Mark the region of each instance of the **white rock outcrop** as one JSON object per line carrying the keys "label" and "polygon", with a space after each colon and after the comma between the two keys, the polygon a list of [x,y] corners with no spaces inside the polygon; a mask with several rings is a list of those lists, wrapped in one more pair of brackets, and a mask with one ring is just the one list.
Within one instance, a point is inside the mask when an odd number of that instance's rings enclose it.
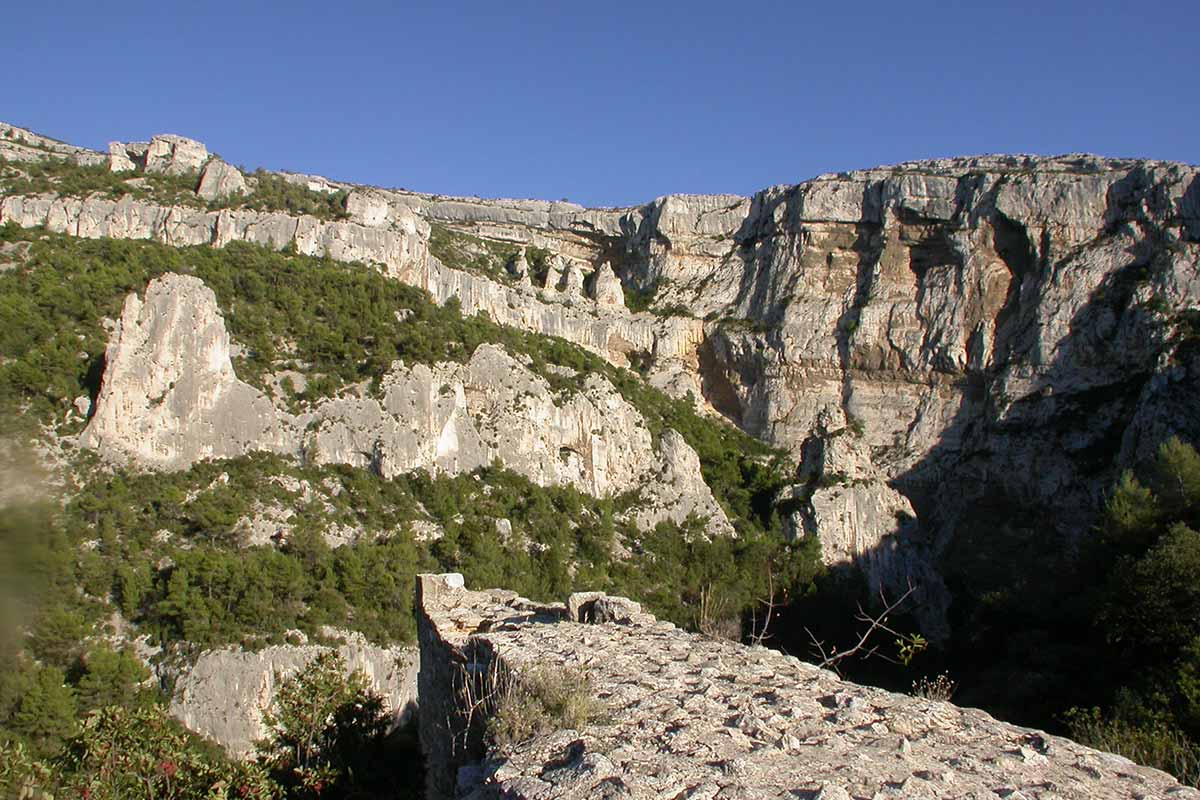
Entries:
{"label": "white rock outcrop", "polygon": [[183,175],[197,172],[209,159],[208,150],[203,143],[189,138],[172,134],[155,135],[149,143],[144,156],[144,170],[149,173],[161,173],[175,175]]}
{"label": "white rock outcrop", "polygon": [[167,206],[125,198],[111,200],[99,197],[77,198],[44,195],[36,196],[8,196],[0,200],[0,223],[11,221],[23,227],[45,226],[48,230],[86,238],[121,238],[151,240],[177,246],[200,245],[224,246],[232,242],[242,241],[275,249],[294,247],[298,253],[377,265],[385,274],[398,277],[429,274],[428,224],[406,211],[386,228],[371,227],[351,221],[325,221],[313,217],[239,209],[205,211],[191,207]]}
{"label": "white rock outcrop", "polygon": [[621,282],[614,273],[610,262],[605,261],[595,273],[593,288],[593,297],[599,306],[624,308],[624,296]]}
{"label": "white rock outcrop", "polygon": [[201,652],[191,667],[176,675],[169,711],[185,727],[222,745],[233,758],[248,758],[254,755],[256,742],[268,733],[263,718],[280,683],[299,672],[322,652],[336,649],[345,661],[348,671],[361,671],[371,689],[382,696],[394,727],[405,723],[415,709],[418,654],[413,646],[380,647],[371,644],[359,633],[335,630],[328,633],[344,642],[336,648],[318,645],[279,645],[252,652],[230,647]]}
{"label": "white rock outcrop", "polygon": [[233,457],[251,449],[284,452],[292,449],[297,430],[287,429],[271,401],[261,392],[238,380],[232,368],[229,337],[212,291],[197,278],[173,274],[151,282],[142,299],[133,293],[127,298],[117,328],[106,351],[105,369],[94,413],[80,441],[107,454],[120,454],[152,468],[181,468],[206,458]]}
{"label": "white rock outcrop", "polygon": [[206,200],[216,200],[234,196],[246,194],[248,189],[245,179],[240,170],[219,159],[213,158],[204,166],[197,191],[198,196]]}
{"label": "white rock outcrop", "polygon": [[136,170],[137,166],[127,153],[124,145],[119,142],[111,142],[109,146],[108,164],[110,171],[118,173],[123,172],[131,172]]}
{"label": "white rock outcrop", "polygon": [[679,435],[667,431],[657,449],[641,415],[602,376],[585,375],[575,390],[561,394],[497,345],[481,345],[465,364],[405,365],[398,361],[382,380],[378,397],[347,396],[323,401],[304,414],[293,415],[276,407],[263,392],[237,379],[232,366],[229,337],[212,291],[196,278],[169,273],[151,282],[143,297],[129,296],[110,345],[95,411],[80,441],[107,457],[159,469],[183,469],[197,461],[263,451],[306,457],[318,463],[341,463],[370,468],[387,478],[420,468],[454,474],[489,465],[496,459],[539,484],[569,484],[597,497],[646,489],[648,501],[638,508],[638,521],[650,526],[662,519],[682,521],[691,513],[707,516],[710,533],[732,534],[732,528],[701,476],[697,456]]}

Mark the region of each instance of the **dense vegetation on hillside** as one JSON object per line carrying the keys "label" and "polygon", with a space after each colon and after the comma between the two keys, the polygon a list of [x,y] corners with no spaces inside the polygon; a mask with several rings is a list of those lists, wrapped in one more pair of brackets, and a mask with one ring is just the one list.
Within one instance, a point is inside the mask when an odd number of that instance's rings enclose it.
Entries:
{"label": "dense vegetation on hillside", "polygon": [[[0,227],[0,259],[14,265],[0,273],[0,416],[26,430],[48,423],[62,433],[78,432],[83,421],[69,409],[76,395],[96,393],[107,335],[102,321],[118,317],[124,297],[167,270],[196,275],[215,291],[234,339],[245,346],[235,365],[241,377],[269,391],[272,371],[300,366],[311,378],[303,394],[279,399],[298,406],[356,383],[376,381],[397,357],[409,363],[466,359],[480,343],[493,342],[524,355],[557,391],[573,392],[588,373],[603,375],[642,412],[655,437],[669,427],[679,430],[700,454],[704,474],[741,534],[737,539],[708,540],[699,521],[638,531],[624,515],[636,497],[596,499],[568,487],[540,487],[499,466],[456,477],[415,474],[385,481],[362,469],[314,466],[264,454],[202,464],[175,474],[106,469],[76,453],[76,484],[63,505],[48,502],[3,515],[0,530],[5,591],[0,597],[0,742],[14,765],[37,772],[36,759],[90,758],[86,744],[121,720],[133,730],[125,744],[138,753],[172,751],[168,760],[210,777],[232,768],[191,744],[161,714],[161,697],[117,630],[145,634],[173,660],[223,643],[254,647],[286,641],[291,629],[320,640],[324,626],[356,630],[381,643],[413,640],[412,577],[422,570],[460,570],[472,586],[504,586],[538,599],[560,599],[574,589],[605,589],[641,599],[656,613],[690,627],[707,624],[737,634],[774,588],[777,600],[809,591],[818,568],[814,542],[786,545],[774,498],[792,471],[780,454],[648,387],[635,373],[618,369],[566,342],[499,327],[483,317],[463,318],[455,303],[439,308],[422,292],[384,278],[366,267],[272,252],[254,246],[176,249],[144,242],[79,239]],[[282,541],[249,541],[247,519],[284,510],[289,515]],[[247,773],[238,779],[258,791],[304,796],[305,788]],[[331,548],[326,535],[356,540]]]}
{"label": "dense vegetation on hillside", "polygon": [[[668,427],[679,431],[698,453],[706,480],[739,528],[772,526],[773,496],[792,479],[782,455],[731,426],[700,417],[687,401],[672,399],[651,388],[634,373],[620,369],[566,341],[500,326],[481,316],[463,317],[456,302],[437,307],[425,292],[386,278],[365,266],[274,252],[254,245],[234,244],[220,250],[207,247],[174,248],[149,242],[77,239],[7,226],[0,227],[0,244],[29,242],[29,252],[21,257],[21,267],[0,274],[0,414],[23,412],[25,423],[63,418],[76,395],[96,394],[107,337],[101,320],[118,317],[123,299],[166,271],[196,275],[214,290],[233,338],[245,348],[234,364],[240,378],[271,392],[270,372],[302,367],[310,379],[297,403],[328,396],[353,383],[378,380],[398,357],[408,364],[466,360],[481,343],[494,343],[529,357],[532,368],[559,391],[575,391],[589,373],[603,375],[640,411],[655,438]],[[573,376],[550,370],[548,365],[569,367]]]}
{"label": "dense vegetation on hillside", "polygon": [[[642,533],[615,519],[621,503],[591,498],[568,488],[543,488],[500,468],[452,478],[418,475],[386,482],[360,469],[306,467],[267,455],[203,464],[180,474],[97,474],[64,509],[46,506],[4,516],[0,539],[7,586],[20,588],[3,605],[5,620],[19,620],[32,636],[6,627],[0,666],[0,740],[41,758],[68,750],[92,711],[115,705],[140,713],[162,702],[156,691],[140,688],[148,673],[131,654],[100,638],[114,612],[176,658],[204,648],[233,642],[248,647],[287,641],[287,630],[300,629],[319,641],[323,625],[361,630],[376,641],[413,641],[412,586],[417,571],[461,570],[473,586],[509,586],[537,599],[560,599],[572,590],[602,588],[643,599],[651,610],[690,628],[700,624],[703,607],[719,608],[727,631],[742,628],[742,612],[768,596],[763,576],[771,574],[780,599],[810,587],[816,561],[812,546],[795,548],[766,532],[717,541],[667,523]],[[239,519],[271,500],[285,499],[297,513],[284,542],[248,546]],[[364,534],[360,541],[331,550],[321,535],[335,525],[353,526]],[[435,519],[445,533],[434,542],[417,541],[409,527],[414,518]],[[638,552],[622,559],[615,545],[619,539]],[[511,535],[500,534],[498,518],[512,522]],[[314,496],[307,504],[297,498],[306,491]]]}

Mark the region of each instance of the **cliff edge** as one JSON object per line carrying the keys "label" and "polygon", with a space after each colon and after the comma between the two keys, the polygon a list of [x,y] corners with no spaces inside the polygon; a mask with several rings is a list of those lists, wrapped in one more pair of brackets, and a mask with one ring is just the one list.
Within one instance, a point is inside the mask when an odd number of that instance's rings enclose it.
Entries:
{"label": "cliff edge", "polygon": [[[566,798],[820,798],[824,800],[858,798],[1200,798],[1200,794],[1160,772],[1043,732],[1000,722],[982,711],[856,685],[789,655],[687,633],[644,613],[633,602],[596,593],[575,595],[565,604],[537,604],[505,591],[467,591],[459,574],[418,576],[417,593],[421,663],[419,681],[421,741],[428,762],[427,797],[539,799]],[[488,744],[484,731],[488,695],[547,673],[562,669],[590,688],[599,712],[580,730],[561,730],[502,745]]]}

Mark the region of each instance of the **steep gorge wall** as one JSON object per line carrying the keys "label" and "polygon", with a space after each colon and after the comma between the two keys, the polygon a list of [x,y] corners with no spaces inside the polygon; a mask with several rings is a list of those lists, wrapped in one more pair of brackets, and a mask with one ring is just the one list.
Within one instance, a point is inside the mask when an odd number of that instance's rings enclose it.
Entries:
{"label": "steep gorge wall", "polygon": [[[703,322],[686,378],[673,386],[699,386],[704,403],[750,432],[795,454],[803,478],[816,484],[793,521],[796,532],[818,532],[829,563],[857,560],[877,582],[901,586],[909,576],[938,596],[938,577],[926,569],[962,531],[1004,519],[1036,520],[1041,537],[1071,539],[1089,526],[1092,512],[1119,470],[1149,456],[1169,435],[1200,439],[1200,418],[1189,404],[1200,386],[1191,315],[1200,304],[1200,174],[1194,166],[1074,155],[1055,158],[994,156],[930,161],[821,177],[799,185],[774,187],[749,198],[730,196],[667,196],[640,208],[589,213],[559,209],[525,213],[529,241],[595,241],[592,258],[612,257],[626,285],[653,292],[657,309],[683,308]],[[458,222],[482,233],[502,211],[480,200],[473,215],[456,206]],[[516,206],[504,205],[506,236],[520,238]]]}
{"label": "steep gorge wall", "polygon": [[[642,612],[630,601],[591,594],[573,596],[566,605],[538,605],[506,591],[467,591],[458,575],[418,576],[420,734],[427,761],[427,797],[484,799],[653,798],[912,798],[1198,798],[1200,794],[1165,774],[1042,732],[1002,723],[981,711],[860,686],[781,653],[685,633]],[[503,746],[484,747],[478,737],[487,705],[471,708],[463,686],[478,686],[478,677],[502,673],[519,682],[550,670],[580,670],[602,709],[582,730],[559,729]]]}
{"label": "steep gorge wall", "polygon": [[[0,219],[88,236],[148,238],[175,244],[251,242],[379,264],[387,274],[429,290],[441,302],[458,297],[466,313],[484,311],[501,323],[569,339],[622,366],[635,356],[646,365],[650,382],[680,397],[687,393],[755,435],[788,449],[803,466],[793,529],[797,535],[819,534],[827,562],[859,561],[877,583],[900,585],[914,577],[935,607],[946,601],[929,566],[958,534],[1001,510],[1020,512],[1063,538],[1079,533],[1118,468],[1143,458],[1171,433],[1200,439],[1200,422],[1191,405],[1200,376],[1184,319],[1200,299],[1200,179],[1194,166],[1071,155],[1057,158],[995,156],[928,161],[821,177],[802,184],[769,188],[753,196],[668,196],[634,209],[586,209],[570,203],[452,198],[351,186],[312,176],[287,177],[322,191],[349,189],[346,223],[243,211],[208,212],[129,201],[9,196],[0,206]],[[544,247],[586,264],[612,261],[626,286],[652,295],[660,316],[446,267],[427,253],[428,221],[501,241]]]}

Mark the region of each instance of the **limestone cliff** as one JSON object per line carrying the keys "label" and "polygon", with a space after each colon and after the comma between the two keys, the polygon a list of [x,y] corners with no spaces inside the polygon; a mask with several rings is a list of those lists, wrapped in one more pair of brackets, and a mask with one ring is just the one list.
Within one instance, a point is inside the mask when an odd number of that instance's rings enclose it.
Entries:
{"label": "limestone cliff", "polygon": [[[618,364],[640,363],[650,383],[678,396],[687,395],[757,436],[786,448],[804,465],[791,530],[820,536],[827,562],[866,564],[875,580],[896,586],[917,577],[936,616],[945,599],[928,567],[965,528],[995,522],[995,509],[1037,520],[1044,536],[1068,538],[1080,532],[1117,469],[1144,458],[1170,433],[1200,439],[1200,417],[1191,409],[1200,377],[1190,316],[1200,304],[1200,172],[1175,163],[1073,156],[995,156],[934,160],[818,177],[802,184],[768,188],[753,196],[667,196],[633,209],[588,209],[569,203],[446,197],[352,186],[309,175],[287,178],[323,192],[348,190],[346,222],[243,210],[205,211],[141,201],[9,196],[0,205],[0,219],[79,235],[151,238],[170,243],[254,242],[378,264],[387,274],[430,291],[439,302],[458,297],[465,313],[485,312],[499,323],[569,339]],[[541,287],[523,275],[483,275],[445,265],[427,253],[430,222],[499,242],[546,249],[557,257]],[[16,130],[5,145],[17,158],[60,157],[89,160],[87,152]],[[604,263],[628,290],[643,297],[651,312],[632,312],[620,303]]]}
{"label": "limestone cliff", "polygon": [[978,524],[994,525],[1001,507],[1009,518],[1038,519],[1044,536],[1069,538],[1085,530],[1099,497],[1120,469],[1146,457],[1167,435],[1200,436],[1200,417],[1186,409],[1200,382],[1186,318],[1200,302],[1200,172],[1183,164],[1073,156],[1050,158],[1017,156],[949,159],[819,177],[804,184],[769,188],[751,198],[670,196],[636,209],[594,210],[503,201],[414,199],[407,205],[431,220],[593,259],[613,259],[626,286],[653,295],[652,308],[693,315],[685,345],[650,361],[650,380],[674,392],[695,391],[712,410],[795,454],[811,484],[792,523],[796,533],[819,533],[828,563],[858,562],[885,585],[917,580],[934,612],[924,620],[935,635],[940,629],[936,608],[945,602],[937,576],[927,569],[959,532]]}
{"label": "limestone cliff", "polygon": [[276,406],[266,394],[236,378],[232,364],[229,337],[214,295],[198,278],[169,273],[151,282],[142,298],[130,294],[109,347],[96,409],[80,441],[107,456],[161,469],[183,469],[201,459],[231,457],[259,450],[304,457],[316,463],[338,463],[371,468],[385,478],[419,469],[452,473],[468,472],[497,460],[541,485],[569,484],[598,497],[640,490],[644,495],[635,512],[641,525],[651,526],[660,519],[684,520],[692,512],[708,518],[711,532],[730,535],[733,529],[702,478],[696,455],[681,437],[668,430],[656,447],[641,415],[602,376],[579,376],[579,390],[559,394],[546,381],[497,345],[480,345],[465,363],[413,364],[394,363],[375,395],[357,392],[326,400],[297,415]]}
{"label": "limestone cliff", "polygon": [[[189,729],[222,745],[235,758],[253,757],[255,742],[268,735],[262,715],[269,707],[278,683],[292,676],[329,647],[305,644],[271,646],[255,652],[229,648],[205,651],[196,658],[194,665],[176,676],[169,712]],[[350,670],[359,670],[374,691],[381,695],[395,726],[405,723],[415,706],[417,655],[412,647],[379,647],[369,644],[361,635],[343,631],[330,631],[344,642],[335,647]]]}
{"label": "limestone cliff", "polygon": [[[1043,732],[1002,723],[981,711],[856,685],[791,656],[686,633],[637,610],[630,601],[593,595],[575,596],[566,604],[539,605],[504,591],[467,591],[459,575],[418,576],[420,734],[428,766],[426,796],[431,799],[540,798],[820,798],[824,800],[881,797],[930,798],[954,797],[1095,798],[1198,798],[1200,792],[1180,785],[1169,775]],[[473,702],[480,676],[501,675],[516,683],[553,670],[572,669],[585,676],[602,710],[580,729],[563,729],[499,746],[479,747],[489,704]]]}

